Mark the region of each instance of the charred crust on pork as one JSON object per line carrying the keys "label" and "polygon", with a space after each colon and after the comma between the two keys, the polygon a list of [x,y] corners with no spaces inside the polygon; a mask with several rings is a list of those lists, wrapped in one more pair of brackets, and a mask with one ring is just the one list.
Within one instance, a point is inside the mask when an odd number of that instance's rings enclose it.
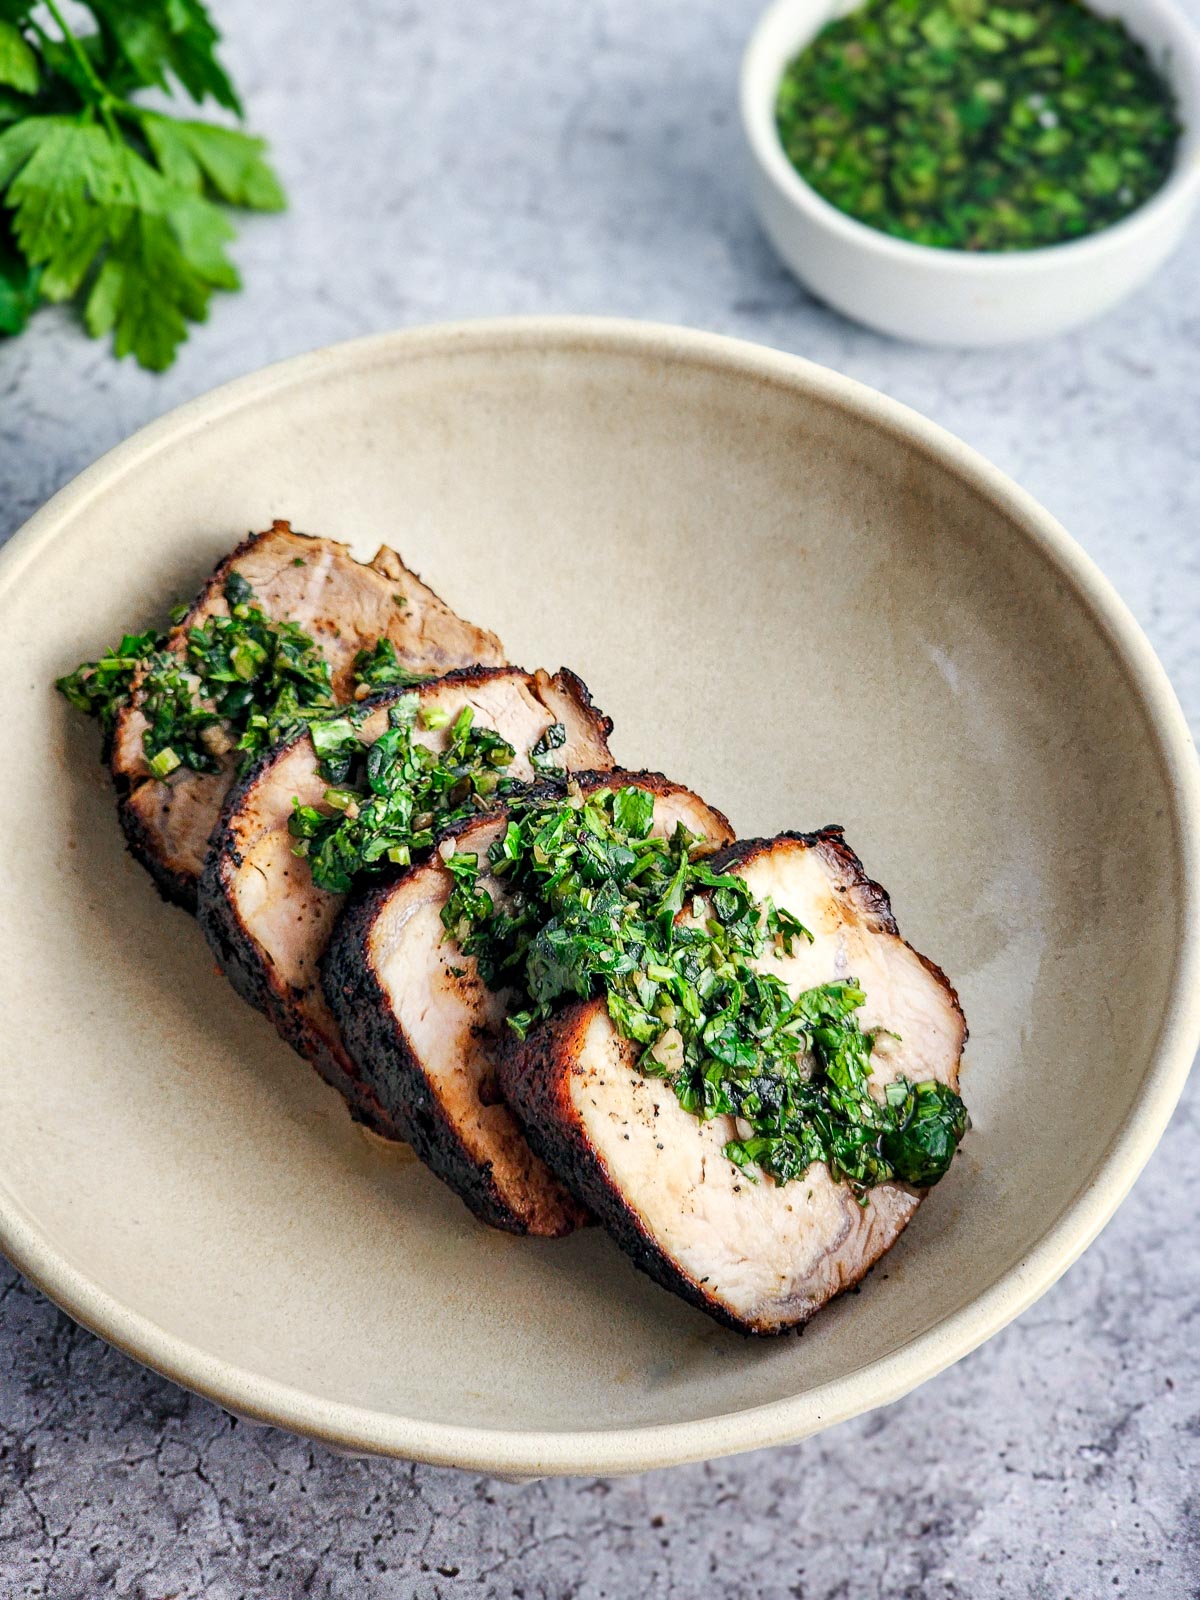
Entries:
{"label": "charred crust on pork", "polygon": [[[458,1130],[419,1065],[372,966],[360,958],[372,926],[393,885],[384,885],[348,906],[341,918],[323,965],[325,990],[352,1058],[371,1062],[372,1070],[399,1133],[434,1174],[453,1189],[481,1222],[503,1231],[524,1235],[530,1232],[529,1222],[513,1210],[496,1183],[492,1162],[473,1161],[464,1148]],[[565,1236],[588,1222],[587,1213],[564,1192],[558,1196],[559,1223],[539,1229],[543,1237]]]}
{"label": "charred crust on pork", "polygon": [[[774,1332],[770,1327],[749,1327],[728,1311],[664,1252],[616,1190],[602,1155],[592,1145],[577,1121],[565,1089],[562,1064],[567,1058],[576,1063],[567,1070],[580,1077],[584,1070],[578,1063],[582,1039],[593,1016],[606,1009],[604,1000],[573,1002],[533,1030],[523,1042],[511,1036],[498,1045],[495,1057],[501,1091],[519,1119],[531,1148],[582,1206],[601,1223],[634,1265],[663,1287],[735,1331],[756,1334]],[[631,1060],[634,1047],[621,1040],[621,1053]]]}
{"label": "charred crust on pork", "polygon": [[[321,968],[326,996],[350,1055],[360,1063],[378,1095],[423,1160],[462,1197],[471,1210],[488,1224],[514,1232],[535,1231],[543,1236],[571,1231],[588,1219],[588,1211],[547,1171],[531,1183],[505,1151],[507,1185],[498,1184],[493,1167],[468,1148],[458,1121],[440,1094],[436,1071],[422,1061],[396,1005],[377,968],[376,931],[401,904],[392,900],[411,891],[413,907],[422,902],[418,875],[438,870],[436,861],[406,868],[394,881],[376,888],[346,907],[334,932]],[[566,780],[544,780],[523,788],[516,804],[561,798],[569,785],[583,793],[632,785],[703,808],[714,837],[721,843],[733,836],[726,818],[659,773],[637,773],[619,769],[579,771]],[[442,832],[441,839],[468,842],[498,828],[506,815],[503,807],[483,816],[465,820]],[[486,1069],[474,1088],[479,1105],[507,1103],[498,1076]],[[502,1027],[483,1033],[490,1056],[508,1030]],[[470,1003],[467,981],[451,983]],[[533,1227],[524,1220],[530,1213],[538,1219]],[[483,1030],[471,1027],[473,1038]]]}
{"label": "charred crust on pork", "polygon": [[[304,1001],[314,988],[320,994],[320,981],[314,966],[312,987],[297,991],[244,919],[237,879],[247,860],[247,853],[266,829],[263,811],[255,814],[256,796],[268,793],[272,780],[283,784],[296,775],[285,769],[275,781],[275,773],[310,741],[305,731],[265,753],[237,779],[227,796],[210,842],[200,882],[197,911],[202,930],[239,995],[271,1020],[280,1034],[346,1100],[354,1116],[385,1137],[408,1139],[400,1121],[386,1108],[348,1050],[331,1016],[314,1018]],[[504,679],[521,684],[522,692],[553,718],[552,700],[570,701],[571,740],[583,742],[597,760],[606,749],[611,720],[596,708],[578,676],[563,669],[553,676],[541,671],[530,674],[515,666],[460,668],[411,688],[388,688],[360,703],[357,714],[375,717],[408,696],[462,690],[466,695]],[[313,916],[312,903],[302,895],[296,897],[298,917]],[[460,832],[478,819],[468,817],[454,832]],[[318,956],[325,940],[323,934],[313,953]],[[401,874],[396,867],[387,882]],[[295,870],[308,871],[297,860]]]}

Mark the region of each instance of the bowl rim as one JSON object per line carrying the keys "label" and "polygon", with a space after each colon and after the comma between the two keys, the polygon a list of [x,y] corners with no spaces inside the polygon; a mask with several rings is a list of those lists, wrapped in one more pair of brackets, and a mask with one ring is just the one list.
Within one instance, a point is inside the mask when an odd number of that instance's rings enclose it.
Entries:
{"label": "bowl rim", "polygon": [[818,399],[906,443],[988,499],[1084,606],[1099,627],[1145,717],[1169,793],[1181,876],[1178,947],[1163,1020],[1137,1097],[1096,1171],[1035,1245],[974,1301],[893,1352],[806,1393],[715,1416],[662,1425],[574,1431],[498,1429],[401,1416],[330,1400],[214,1357],[126,1305],[62,1256],[0,1181],[0,1249],[33,1283],[72,1317],[135,1359],[247,1420],[276,1425],[352,1453],[392,1456],[510,1477],[635,1472],[787,1443],[898,1398],[967,1354],[1024,1310],[1074,1262],[1117,1209],[1156,1146],[1178,1099],[1200,1040],[1200,767],[1183,712],[1149,641],[1098,566],[1034,498],[957,437],[891,398],[815,363],[746,341],[662,324],[594,317],[553,316],[482,319],[372,335],[292,357],[230,382],[163,415],[108,452],[55,494],[0,551],[0,589],[9,589],[67,524],[86,514],[92,501],[184,438],[297,387],[375,366],[467,354],[626,356],[699,366]]}
{"label": "bowl rim", "polygon": [[[877,255],[891,265],[977,278],[997,273],[1018,277],[1047,270],[1089,270],[1099,257],[1137,246],[1162,223],[1194,204],[1200,191],[1200,119],[1185,119],[1173,167],[1165,182],[1150,198],[1119,221],[1077,239],[1026,249],[975,252],[921,244],[888,234],[844,212],[825,199],[800,174],[785,154],[773,113],[778,76],[772,65],[781,35],[789,36],[788,52],[794,52],[813,37],[813,0],[773,0],[754,26],[743,53],[739,81],[739,104],[744,136],[753,159],[780,195],[797,211],[848,246]],[[1174,53],[1169,64],[1159,66],[1182,99],[1185,82],[1200,109],[1200,33],[1172,0],[1119,0],[1112,11],[1138,35],[1129,19],[1137,13],[1155,13],[1171,34]]]}

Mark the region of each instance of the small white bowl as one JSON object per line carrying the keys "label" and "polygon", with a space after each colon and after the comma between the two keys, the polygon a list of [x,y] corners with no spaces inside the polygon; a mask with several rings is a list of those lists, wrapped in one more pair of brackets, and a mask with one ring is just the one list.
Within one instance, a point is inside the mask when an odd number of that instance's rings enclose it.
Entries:
{"label": "small white bowl", "polygon": [[743,59],[740,93],[743,124],[752,159],[753,197],[763,227],[786,263],[822,300],[863,324],[895,336],[933,344],[983,346],[1057,334],[1101,314],[1147,280],[1177,246],[1200,194],[1200,37],[1170,0],[1096,0],[1095,11],[1121,18],[1175,88],[1183,130],[1175,168],[1160,191],[1127,218],[1095,234],[1063,244],[1021,251],[971,253],[912,244],[867,226],[832,206],[804,181],[786,157],[775,124],[775,99],[784,68],[827,22],[856,8],[860,0],[776,0],[755,28]]}

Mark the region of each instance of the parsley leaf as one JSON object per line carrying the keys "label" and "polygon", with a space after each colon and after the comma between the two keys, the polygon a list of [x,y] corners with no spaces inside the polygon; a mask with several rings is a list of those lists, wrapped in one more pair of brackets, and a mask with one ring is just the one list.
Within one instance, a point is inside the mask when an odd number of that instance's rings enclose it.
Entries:
{"label": "parsley leaf", "polygon": [[234,129],[147,113],[142,116],[142,128],[163,173],[179,187],[196,193],[207,192],[230,204],[265,211],[280,211],[286,203],[280,184],[265,158],[266,142]]}
{"label": "parsley leaf", "polygon": [[15,23],[0,20],[0,85],[5,85],[22,94],[32,95],[37,93],[41,77],[37,56]]}
{"label": "parsley leaf", "polygon": [[121,197],[122,177],[116,148],[104,128],[65,115],[27,118],[0,135],[0,187],[6,187],[14,240],[30,264],[45,267],[43,291],[50,298],[66,298],[76,291],[89,264],[110,233],[110,213]]}
{"label": "parsley leaf", "polygon": [[219,35],[201,0],[102,0],[88,0],[88,6],[99,23],[101,32],[126,65],[139,86],[170,90],[169,77],[174,77],[197,104],[209,96],[226,109],[241,117],[243,108],[233,85],[214,54]]}
{"label": "parsley leaf", "polygon": [[40,269],[30,266],[15,246],[7,227],[0,217],[0,336],[13,335],[21,332],[38,301]]}
{"label": "parsley leaf", "polygon": [[204,321],[212,289],[237,287],[237,275],[223,248],[234,232],[222,214],[207,202],[174,188],[136,155],[127,154],[127,210],[113,213],[114,222],[123,217],[86,301],[85,317],[89,332],[97,336],[113,331],[117,357],[131,353],[150,371],[169,367],[179,343],[186,337],[188,320]]}

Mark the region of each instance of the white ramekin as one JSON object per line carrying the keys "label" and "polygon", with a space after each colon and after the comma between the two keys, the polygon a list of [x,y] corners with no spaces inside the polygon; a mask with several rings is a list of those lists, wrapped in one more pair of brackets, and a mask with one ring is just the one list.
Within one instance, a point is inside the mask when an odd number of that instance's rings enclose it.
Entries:
{"label": "white ramekin", "polygon": [[894,238],[859,222],[829,204],[801,178],[786,157],[775,126],[775,96],[785,66],[826,22],[853,9],[858,0],[776,0],[755,28],[743,59],[740,91],[743,126],[751,155],[754,203],[765,230],[789,267],[821,299],[854,319],[893,336],[935,344],[982,346],[1055,334],[1093,318],[1139,287],[1176,248],[1200,194],[1200,37],[1170,0],[1095,0],[1096,11],[1120,17],[1174,86],[1184,131],[1175,168],[1162,190],[1124,220],[1084,239],[1053,246],[1013,252],[969,252],[932,248]]}

